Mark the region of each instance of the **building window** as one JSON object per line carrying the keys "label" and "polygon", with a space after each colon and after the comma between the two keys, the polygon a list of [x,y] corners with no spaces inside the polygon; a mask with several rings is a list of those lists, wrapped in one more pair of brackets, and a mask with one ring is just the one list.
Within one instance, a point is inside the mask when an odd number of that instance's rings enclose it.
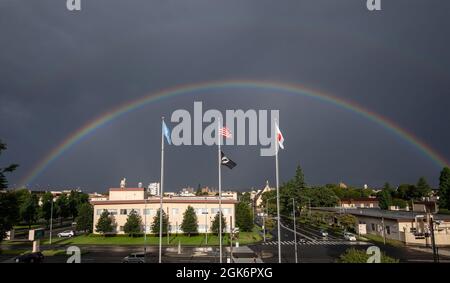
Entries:
{"label": "building window", "polygon": [[103,213],[104,209],[97,209],[96,211],[96,215],[101,215]]}
{"label": "building window", "polygon": [[108,211],[110,214],[111,215],[117,215],[117,209],[109,209]]}
{"label": "building window", "polygon": [[140,215],[140,209],[132,209],[130,212],[130,214],[132,210],[133,211],[138,215]]}
{"label": "building window", "polygon": [[155,215],[156,213],[155,209],[149,208],[145,208],[144,211],[144,215]]}
{"label": "building window", "polygon": [[390,234],[390,226],[386,226],[386,232],[389,236]]}
{"label": "building window", "polygon": [[124,226],[119,226],[119,231],[122,232],[124,231]]}
{"label": "building window", "polygon": [[231,209],[229,208],[226,208],[222,209],[223,214],[229,214],[227,215],[231,214]]}
{"label": "building window", "polygon": [[371,227],[372,231],[375,231],[375,224],[373,223],[371,223]]}
{"label": "building window", "polygon": [[127,214],[127,209],[120,209],[120,215],[127,215],[128,213]]}
{"label": "building window", "polygon": [[178,215],[179,211],[179,209],[177,208],[172,208],[172,215]]}

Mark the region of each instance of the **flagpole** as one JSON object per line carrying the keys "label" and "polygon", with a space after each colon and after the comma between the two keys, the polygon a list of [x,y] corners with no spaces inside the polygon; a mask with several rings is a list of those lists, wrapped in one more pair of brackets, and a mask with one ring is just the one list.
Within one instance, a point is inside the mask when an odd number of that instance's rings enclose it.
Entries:
{"label": "flagpole", "polygon": [[160,214],[159,245],[159,263],[163,262],[162,261],[162,238],[163,218],[163,194],[164,174],[164,128],[163,130],[164,117],[162,117],[161,131],[161,169],[160,190]]}
{"label": "flagpole", "polygon": [[[280,225],[281,227],[280,220],[280,208],[279,187],[279,176],[278,155],[278,145],[279,147],[278,140],[278,133],[275,134],[276,153],[275,157],[276,165],[276,187],[277,207],[277,219],[278,239],[278,262],[281,263],[281,232]],[[275,123],[277,124],[277,122],[275,119]]]}
{"label": "flagpole", "polygon": [[218,139],[218,162],[219,182],[219,258],[220,256],[219,262],[222,263],[222,209],[221,204],[222,206],[221,197],[221,145],[220,138],[221,140],[220,129],[220,119],[218,119],[218,129],[217,133]]}

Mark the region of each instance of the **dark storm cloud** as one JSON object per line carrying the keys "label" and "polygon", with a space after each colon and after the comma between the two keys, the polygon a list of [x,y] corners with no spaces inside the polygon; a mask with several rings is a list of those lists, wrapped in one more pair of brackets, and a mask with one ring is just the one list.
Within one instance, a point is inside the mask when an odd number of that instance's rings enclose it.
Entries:
{"label": "dark storm cloud", "polygon": [[[38,161],[68,135],[95,117],[124,102],[164,88],[187,83],[226,79],[258,79],[297,83],[354,101],[397,122],[421,138],[448,159],[450,135],[444,124],[449,120],[450,56],[447,51],[450,3],[442,1],[383,1],[383,12],[369,13],[361,0],[213,1],[84,0],[82,12],[72,13],[66,10],[64,0],[7,0],[0,3],[0,137],[9,143],[9,148],[1,162],[18,162],[22,167],[10,178],[13,185]],[[217,96],[206,93],[196,94],[195,99],[204,101],[207,108],[232,109],[279,109],[287,148],[281,159],[282,179],[287,181],[298,162],[304,167],[308,183],[317,184],[342,181],[355,185],[412,182],[424,174],[435,186],[440,168],[411,146],[380,127],[349,112],[310,99],[252,90],[222,91]],[[161,101],[129,114],[98,130],[64,154],[34,181],[41,186],[80,186],[90,190],[104,190],[126,176],[131,183],[155,181],[159,178],[159,118],[179,108],[192,109],[193,95]],[[167,153],[167,186],[173,191],[185,185],[216,185],[217,174],[214,166],[215,148],[199,147],[172,147]],[[259,157],[258,147],[228,147],[226,152],[240,165],[224,176],[224,186],[242,189],[262,185],[266,179],[274,180],[273,159]],[[195,166],[186,166],[184,160],[197,159]]]}

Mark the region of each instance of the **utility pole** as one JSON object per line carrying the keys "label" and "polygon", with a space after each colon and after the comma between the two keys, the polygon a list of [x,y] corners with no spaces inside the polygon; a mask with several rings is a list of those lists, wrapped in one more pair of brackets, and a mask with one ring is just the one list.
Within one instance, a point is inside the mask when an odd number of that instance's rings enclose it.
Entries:
{"label": "utility pole", "polygon": [[386,237],[385,230],[384,217],[382,217],[382,224],[383,238],[384,245],[386,245]]}
{"label": "utility pole", "polygon": [[437,250],[436,244],[435,243],[434,226],[434,221],[432,216],[430,216],[429,219],[430,230],[431,236],[432,247],[433,253],[433,257],[434,263],[439,263],[439,256]]}
{"label": "utility pole", "polygon": [[143,196],[145,197],[144,216],[144,258],[145,258],[147,246],[147,235],[146,237],[147,231],[147,215],[148,211],[147,210],[147,196]]}
{"label": "utility pole", "polygon": [[230,237],[229,235],[230,239],[230,263],[232,263],[233,253],[233,247],[232,243],[233,237],[232,220],[232,216],[230,216]]}
{"label": "utility pole", "polygon": [[266,241],[266,232],[265,229],[266,231],[265,224],[265,219],[266,215],[264,215],[263,218],[263,238],[265,243]]}

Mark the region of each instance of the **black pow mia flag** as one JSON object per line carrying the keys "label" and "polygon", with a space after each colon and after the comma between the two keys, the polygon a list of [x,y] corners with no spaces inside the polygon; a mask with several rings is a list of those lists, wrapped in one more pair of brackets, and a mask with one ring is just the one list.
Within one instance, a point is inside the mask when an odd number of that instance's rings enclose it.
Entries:
{"label": "black pow mia flag", "polygon": [[221,165],[223,165],[229,168],[229,169],[233,169],[237,164],[233,161],[227,157],[225,155],[221,150]]}

